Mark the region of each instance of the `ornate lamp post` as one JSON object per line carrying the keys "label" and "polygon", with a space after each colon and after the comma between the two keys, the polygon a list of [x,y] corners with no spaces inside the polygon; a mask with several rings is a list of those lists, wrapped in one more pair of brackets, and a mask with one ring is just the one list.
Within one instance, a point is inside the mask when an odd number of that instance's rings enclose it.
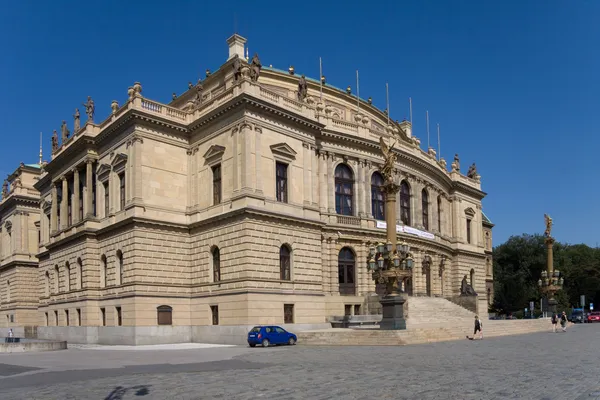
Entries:
{"label": "ornate lamp post", "polygon": [[367,267],[372,273],[372,278],[378,283],[386,285],[386,294],[380,301],[383,312],[383,317],[380,325],[380,329],[395,330],[406,329],[406,321],[404,317],[404,304],[407,300],[402,285],[403,281],[412,275],[413,260],[409,252],[409,246],[404,242],[397,244],[396,229],[396,196],[400,188],[393,180],[393,170],[396,157],[392,150],[394,145],[388,147],[380,137],[380,145],[385,161],[381,171],[385,179],[383,190],[385,194],[386,207],[385,211],[387,236],[387,243],[380,243],[375,247],[371,247],[367,262]]}
{"label": "ornate lamp post", "polygon": [[554,296],[557,291],[562,290],[564,282],[564,278],[560,277],[560,270],[554,270],[553,261],[553,245],[555,240],[551,235],[553,220],[549,215],[545,214],[546,229],[544,235],[546,236],[545,243],[547,247],[547,270],[541,273],[541,279],[538,280],[538,285],[542,293],[544,293],[548,299],[548,304],[552,313],[556,313],[556,308],[557,302]]}

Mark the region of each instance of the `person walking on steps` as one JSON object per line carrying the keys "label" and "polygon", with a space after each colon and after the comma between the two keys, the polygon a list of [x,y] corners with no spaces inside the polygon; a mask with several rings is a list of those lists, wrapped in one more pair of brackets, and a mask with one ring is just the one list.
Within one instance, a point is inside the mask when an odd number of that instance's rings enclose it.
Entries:
{"label": "person walking on steps", "polygon": [[560,322],[562,329],[563,332],[566,332],[567,318],[566,314],[563,310],[561,317],[560,318]]}
{"label": "person walking on steps", "polygon": [[557,329],[558,317],[556,313],[553,313],[551,320],[553,328],[553,332],[556,333],[557,331]]}
{"label": "person walking on steps", "polygon": [[475,336],[477,333],[478,331],[480,334],[480,339],[483,339],[482,324],[482,323],[478,316],[476,314],[475,318],[474,331],[473,338],[474,340]]}

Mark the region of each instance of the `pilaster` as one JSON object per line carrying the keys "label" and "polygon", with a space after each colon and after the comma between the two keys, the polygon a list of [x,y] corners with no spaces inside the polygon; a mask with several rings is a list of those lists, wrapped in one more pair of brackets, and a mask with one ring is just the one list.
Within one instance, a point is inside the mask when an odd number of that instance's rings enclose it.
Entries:
{"label": "pilaster", "polygon": [[370,185],[370,181],[372,164],[366,160],[363,170],[364,175],[363,178],[364,186],[363,184],[364,190],[364,206],[365,214],[367,218],[373,218],[371,203],[372,203]]}
{"label": "pilaster", "polygon": [[253,186],[252,177],[255,176],[255,165],[251,161],[251,151],[252,143],[251,139],[252,133],[252,128],[248,123],[243,123],[240,125],[241,143],[241,190],[252,190]]}
{"label": "pilaster", "polygon": [[357,189],[358,211],[358,216],[362,218],[366,216],[365,211],[366,206],[365,199],[365,194],[368,189],[367,181],[366,180],[364,170],[364,161],[360,160],[357,163]]}
{"label": "pilaster", "polygon": [[321,213],[326,213],[328,206],[327,187],[328,189],[327,176],[327,163],[326,154],[322,152],[318,152],[319,170],[319,208]]}
{"label": "pilaster", "polygon": [[318,158],[315,147],[311,145],[309,154],[311,162],[311,169],[310,173],[311,179],[311,191],[312,205],[313,207],[318,206],[318,201],[319,195],[318,190],[319,190],[318,163]]}
{"label": "pilaster", "polygon": [[79,172],[78,168],[73,168],[73,192],[72,197],[73,195],[72,206],[72,217],[73,225],[80,221],[79,217],[80,201],[80,183]]}
{"label": "pilaster", "polygon": [[255,183],[255,192],[260,195],[263,195],[263,177],[261,165],[262,161],[261,143],[262,129],[259,125],[254,125],[254,139],[255,161],[255,165],[254,176],[256,180]]}
{"label": "pilaster", "polygon": [[310,145],[307,143],[303,143],[303,156],[302,154],[303,160],[303,204],[309,206],[312,202],[312,197],[311,199],[312,193],[311,184],[310,177],[311,179],[310,170]]}
{"label": "pilaster", "polygon": [[[84,218],[89,218],[94,216],[93,207],[93,196],[94,192],[93,187],[93,165],[94,161],[91,159],[86,159],[86,182],[85,191],[84,214]],[[98,204],[97,200],[95,204]]]}
{"label": "pilaster", "polygon": [[240,190],[239,175],[239,155],[238,146],[239,126],[237,126],[232,129],[233,153],[233,161],[232,159],[233,166],[232,170],[233,178],[233,191],[235,192]]}
{"label": "pilaster", "polygon": [[50,230],[51,235],[58,230],[58,190],[56,186],[56,183],[52,182],[51,193],[51,207]]}
{"label": "pilaster", "polygon": [[66,176],[61,177],[62,185],[62,190],[61,209],[60,228],[65,230],[68,226],[68,182]]}
{"label": "pilaster", "polygon": [[328,212],[332,214],[336,213],[335,204],[335,182],[333,165],[335,161],[335,155],[328,152],[327,157],[327,186],[328,208]]}

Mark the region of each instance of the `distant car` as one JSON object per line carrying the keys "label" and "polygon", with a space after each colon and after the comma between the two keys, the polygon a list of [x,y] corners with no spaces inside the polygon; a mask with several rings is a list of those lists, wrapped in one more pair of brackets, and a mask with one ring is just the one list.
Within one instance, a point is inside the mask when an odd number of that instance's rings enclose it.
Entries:
{"label": "distant car", "polygon": [[589,323],[600,322],[600,312],[592,312],[588,314],[587,318],[587,322]]}
{"label": "distant car", "polygon": [[249,331],[247,340],[250,347],[254,347],[259,344],[263,347],[268,347],[271,345],[295,345],[297,341],[297,336],[294,334],[278,326],[256,326]]}
{"label": "distant car", "polygon": [[585,316],[583,312],[583,311],[582,311],[577,310],[573,311],[570,317],[568,320],[573,323],[584,323],[585,321]]}

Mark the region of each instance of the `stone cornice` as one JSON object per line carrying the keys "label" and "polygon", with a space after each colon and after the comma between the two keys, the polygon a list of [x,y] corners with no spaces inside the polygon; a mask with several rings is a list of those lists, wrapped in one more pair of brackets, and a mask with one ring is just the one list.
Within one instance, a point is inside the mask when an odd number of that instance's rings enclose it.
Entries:
{"label": "stone cornice", "polygon": [[481,200],[488,194],[480,190],[469,186],[461,182],[453,182],[453,188],[452,192],[459,192],[468,194],[474,197],[478,200]]}
{"label": "stone cornice", "polygon": [[0,216],[8,209],[15,208],[19,205],[34,207],[39,207],[40,198],[31,196],[17,195],[13,194],[4,201],[0,203]]}

